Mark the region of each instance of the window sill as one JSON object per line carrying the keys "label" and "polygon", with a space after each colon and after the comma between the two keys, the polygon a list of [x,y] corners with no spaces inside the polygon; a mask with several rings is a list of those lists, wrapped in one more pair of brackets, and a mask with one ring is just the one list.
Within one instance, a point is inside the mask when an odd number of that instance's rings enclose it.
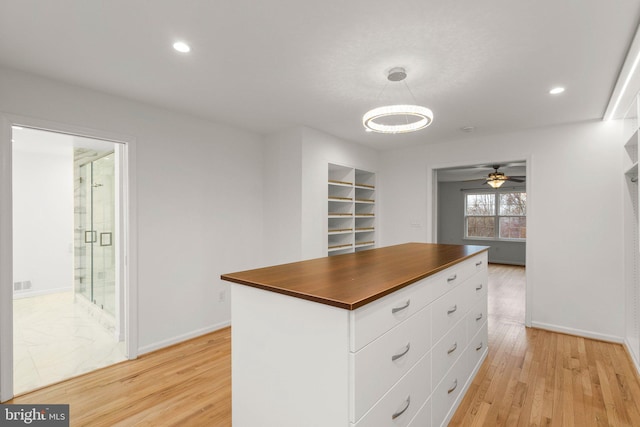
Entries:
{"label": "window sill", "polygon": [[488,241],[503,242],[522,243],[526,243],[526,239],[499,239],[495,238],[477,237],[465,237],[461,240],[466,241]]}

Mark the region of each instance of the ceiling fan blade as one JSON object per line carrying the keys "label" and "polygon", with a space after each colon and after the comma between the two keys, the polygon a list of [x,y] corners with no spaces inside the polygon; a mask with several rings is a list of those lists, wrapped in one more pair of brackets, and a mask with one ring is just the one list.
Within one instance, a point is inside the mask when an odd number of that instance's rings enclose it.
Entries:
{"label": "ceiling fan blade", "polygon": [[460,181],[463,182],[473,182],[486,181],[486,179],[484,178],[480,178],[476,179],[472,179]]}
{"label": "ceiling fan blade", "polygon": [[526,181],[523,179],[512,177],[508,177],[507,180],[515,182],[522,183]]}

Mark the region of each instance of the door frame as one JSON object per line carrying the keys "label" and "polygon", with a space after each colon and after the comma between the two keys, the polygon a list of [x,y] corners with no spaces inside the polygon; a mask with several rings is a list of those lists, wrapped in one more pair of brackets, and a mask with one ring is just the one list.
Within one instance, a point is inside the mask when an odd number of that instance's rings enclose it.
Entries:
{"label": "door frame", "polygon": [[137,236],[136,151],[136,139],[130,136],[72,125],[5,113],[0,112],[0,403],[13,398],[13,240],[12,161],[12,126],[19,126],[109,141],[120,144],[118,150],[120,169],[117,174],[119,181],[119,194],[117,202],[121,205],[118,214],[121,226],[119,231],[118,248],[121,262],[119,268],[120,281],[124,294],[124,320],[125,350],[127,359],[136,359],[138,354],[138,337]]}
{"label": "door frame", "polygon": [[[526,177],[525,190],[527,194],[527,236],[525,244],[526,249],[525,260],[525,265],[532,265],[532,260],[531,241],[535,239],[535,228],[530,226],[536,222],[529,219],[535,216],[534,202],[535,198],[533,182],[534,172],[532,156],[529,154],[520,156],[510,156],[510,159],[504,159],[500,161],[496,161],[495,156],[485,161],[476,159],[440,164],[427,164],[427,216],[431,220],[427,222],[431,225],[427,229],[429,236],[427,241],[434,242],[438,242],[438,207],[437,203],[438,191],[437,171],[444,168],[461,167],[478,164],[489,164],[508,163],[514,159],[524,159],[526,166]],[[532,269],[525,267],[525,326],[531,327],[532,323],[532,311],[533,301],[534,279],[531,273]]]}

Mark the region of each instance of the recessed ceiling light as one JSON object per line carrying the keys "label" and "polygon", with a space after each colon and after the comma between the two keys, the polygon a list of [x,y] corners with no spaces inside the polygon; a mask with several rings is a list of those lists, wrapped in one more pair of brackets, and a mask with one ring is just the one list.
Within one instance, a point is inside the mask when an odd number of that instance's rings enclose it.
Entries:
{"label": "recessed ceiling light", "polygon": [[552,88],[549,92],[550,94],[554,95],[562,93],[566,90],[565,89],[564,87],[554,87],[556,88]]}
{"label": "recessed ceiling light", "polygon": [[191,49],[189,45],[184,42],[180,41],[173,43],[173,48],[177,51],[182,53],[186,53],[190,52]]}

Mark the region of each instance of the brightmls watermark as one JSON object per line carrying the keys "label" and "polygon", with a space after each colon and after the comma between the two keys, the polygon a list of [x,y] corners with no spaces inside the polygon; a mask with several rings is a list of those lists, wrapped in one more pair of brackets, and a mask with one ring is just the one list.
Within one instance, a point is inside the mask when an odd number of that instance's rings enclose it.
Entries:
{"label": "brightmls watermark", "polygon": [[0,426],[27,426],[50,427],[69,427],[69,404],[64,404],[45,405],[43,404],[31,405],[19,404],[0,404]]}

